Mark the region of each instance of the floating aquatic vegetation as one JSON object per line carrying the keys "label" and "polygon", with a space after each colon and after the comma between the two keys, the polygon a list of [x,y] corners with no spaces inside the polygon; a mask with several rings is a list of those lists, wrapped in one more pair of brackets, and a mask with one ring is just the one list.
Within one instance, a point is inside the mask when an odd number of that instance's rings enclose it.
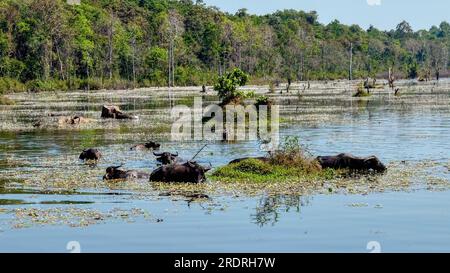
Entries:
{"label": "floating aquatic vegetation", "polygon": [[84,227],[92,225],[104,223],[107,221],[121,220],[129,222],[129,221],[133,221],[137,218],[148,220],[153,220],[151,214],[144,210],[139,208],[126,209],[113,208],[112,210],[104,212],[99,210],[89,209],[84,209],[77,207],[54,207],[46,209],[38,208],[19,208],[8,211],[9,213],[13,213],[15,216],[11,223],[14,228],[23,228],[36,226],[55,225],[63,225],[73,227]]}

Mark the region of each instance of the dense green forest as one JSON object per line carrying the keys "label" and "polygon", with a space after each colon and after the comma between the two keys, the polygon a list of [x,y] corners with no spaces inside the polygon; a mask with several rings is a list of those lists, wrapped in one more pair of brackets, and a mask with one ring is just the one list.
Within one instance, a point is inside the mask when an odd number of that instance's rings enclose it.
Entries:
{"label": "dense green forest", "polygon": [[392,31],[381,31],[373,27],[365,30],[357,25],[346,26],[336,20],[326,25],[319,23],[317,12],[286,10],[263,16],[250,15],[243,9],[234,14],[225,13],[214,7],[208,7],[202,1],[180,0],[82,0],[80,5],[68,5],[65,0],[0,0],[0,92],[28,90],[34,91],[68,89],[128,88],[146,86],[177,86],[210,84],[226,71],[237,67],[250,74],[252,83],[267,83],[271,81],[314,80],[384,76],[391,67],[399,77],[432,77],[448,75],[450,42],[450,23],[444,22],[427,30],[413,31],[408,22],[402,22]]}

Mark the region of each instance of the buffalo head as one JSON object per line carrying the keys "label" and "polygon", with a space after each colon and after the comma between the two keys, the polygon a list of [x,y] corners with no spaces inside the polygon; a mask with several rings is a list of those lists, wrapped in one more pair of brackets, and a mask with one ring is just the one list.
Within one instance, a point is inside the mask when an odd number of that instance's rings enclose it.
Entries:
{"label": "buffalo head", "polygon": [[369,156],[371,157],[364,158],[364,164],[366,169],[371,169],[377,172],[385,172],[387,169],[385,165],[375,156]]}
{"label": "buffalo head", "polygon": [[159,150],[157,149],[159,149],[161,145],[158,143],[151,141],[149,142],[144,144],[147,149]]}
{"label": "buffalo head", "polygon": [[211,170],[211,166],[207,166],[209,167],[199,165],[197,162],[191,161],[189,161],[182,165],[186,166],[185,167],[190,169],[190,171],[193,175],[193,177],[195,181],[195,183],[200,183],[205,181],[206,179],[206,173]]}
{"label": "buffalo head", "polygon": [[122,165],[120,166],[116,166],[108,167],[106,170],[106,174],[103,176],[103,180],[108,180],[125,179],[126,177],[126,172],[122,170],[118,170],[122,167]]}
{"label": "buffalo head", "polygon": [[153,153],[157,158],[156,160],[164,165],[167,165],[172,164],[177,162],[178,158],[178,153],[174,154],[168,152],[165,152],[161,153]]}
{"label": "buffalo head", "polygon": [[99,160],[102,156],[102,155],[98,149],[86,149],[80,154],[79,159],[82,160]]}

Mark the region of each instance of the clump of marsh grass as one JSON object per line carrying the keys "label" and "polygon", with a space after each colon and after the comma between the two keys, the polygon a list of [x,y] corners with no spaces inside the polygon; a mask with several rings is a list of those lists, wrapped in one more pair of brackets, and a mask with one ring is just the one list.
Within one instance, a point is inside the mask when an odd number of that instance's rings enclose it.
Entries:
{"label": "clump of marsh grass", "polygon": [[354,97],[367,97],[371,96],[371,94],[365,90],[362,86],[360,86],[357,89],[357,91],[354,95]]}
{"label": "clump of marsh grass", "polygon": [[314,173],[322,171],[320,164],[316,160],[309,156],[307,151],[300,145],[298,137],[286,137],[280,149],[270,154],[269,160],[272,165],[280,165],[286,167],[291,167],[299,169],[306,173]]}
{"label": "clump of marsh grass", "polygon": [[310,182],[320,180],[334,179],[339,173],[331,169],[323,170],[318,162],[310,156],[307,153],[300,145],[297,137],[287,137],[279,150],[270,154],[267,158],[261,159],[249,159],[219,168],[212,174],[212,179],[228,182],[286,182],[290,181],[305,182]]}

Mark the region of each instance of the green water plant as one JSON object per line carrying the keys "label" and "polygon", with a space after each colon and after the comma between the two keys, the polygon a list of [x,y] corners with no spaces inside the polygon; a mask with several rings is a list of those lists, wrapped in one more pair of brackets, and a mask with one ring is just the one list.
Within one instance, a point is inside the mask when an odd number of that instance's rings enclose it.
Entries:
{"label": "green water plant", "polygon": [[238,87],[243,86],[247,83],[249,79],[249,75],[237,68],[218,78],[217,82],[214,86],[214,90],[218,91],[218,95],[221,100],[223,105],[232,103],[239,104],[242,100],[246,98],[247,96],[246,92],[242,91],[243,90],[238,90]]}
{"label": "green water plant", "polygon": [[251,158],[240,162],[227,165],[219,168],[214,171],[211,177],[212,180],[227,182],[294,182],[292,181],[306,183],[321,180],[328,180],[337,177],[339,173],[337,171],[329,169],[323,170],[318,162],[310,156],[308,156],[306,151],[300,145],[297,137],[286,137],[279,150],[273,152],[264,160]]}
{"label": "green water plant", "polygon": [[369,97],[372,95],[364,88],[363,84],[361,84],[357,87],[357,91],[354,95],[354,97]]}
{"label": "green water plant", "polygon": [[9,78],[5,77],[0,77],[0,94],[13,93],[26,91],[26,86],[22,83],[16,79]]}

